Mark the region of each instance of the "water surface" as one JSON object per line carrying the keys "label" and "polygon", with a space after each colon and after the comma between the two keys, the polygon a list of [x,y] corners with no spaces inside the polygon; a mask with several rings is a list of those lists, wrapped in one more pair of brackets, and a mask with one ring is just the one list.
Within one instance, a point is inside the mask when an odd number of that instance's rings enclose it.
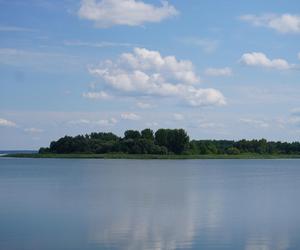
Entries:
{"label": "water surface", "polygon": [[89,160],[47,159],[8,159],[0,158],[0,249],[11,250],[51,250],[55,249],[62,250],[76,249],[80,250],[115,249],[242,249],[248,250],[300,249],[300,160],[294,160],[161,160]]}

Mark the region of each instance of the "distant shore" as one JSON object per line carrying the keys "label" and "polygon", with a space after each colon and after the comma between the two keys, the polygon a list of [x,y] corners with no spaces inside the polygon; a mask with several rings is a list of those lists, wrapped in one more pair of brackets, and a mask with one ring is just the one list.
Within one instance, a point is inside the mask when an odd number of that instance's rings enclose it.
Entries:
{"label": "distant shore", "polygon": [[165,160],[172,159],[183,159],[181,160],[188,159],[300,159],[300,155],[276,154],[241,154],[237,155],[221,154],[197,155],[171,155],[173,154],[165,155],[141,154],[83,154],[79,153],[67,154],[37,154],[39,153],[31,154],[9,154],[1,156],[2,157],[25,158],[47,158],[70,159],[163,159],[167,159]]}

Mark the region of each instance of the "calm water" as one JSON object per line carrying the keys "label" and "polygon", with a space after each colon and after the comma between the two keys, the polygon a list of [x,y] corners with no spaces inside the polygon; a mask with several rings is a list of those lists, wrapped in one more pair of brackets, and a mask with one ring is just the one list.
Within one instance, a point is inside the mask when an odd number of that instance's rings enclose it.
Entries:
{"label": "calm water", "polygon": [[0,159],[0,249],[7,250],[15,249],[20,250],[76,249],[81,250],[114,249],[242,249],[248,250],[300,249],[300,161],[296,160],[199,160],[177,161],[107,160],[5,159]]}

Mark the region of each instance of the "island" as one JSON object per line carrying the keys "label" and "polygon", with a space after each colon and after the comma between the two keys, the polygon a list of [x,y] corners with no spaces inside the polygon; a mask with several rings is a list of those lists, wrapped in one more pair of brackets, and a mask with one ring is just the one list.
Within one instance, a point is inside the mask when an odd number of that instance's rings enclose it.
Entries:
{"label": "island", "polygon": [[133,130],[125,131],[124,136],[120,137],[111,132],[95,132],[90,134],[73,136],[64,136],[56,141],[52,141],[48,147],[39,149],[38,153],[32,154],[9,154],[5,157],[47,158],[99,158],[122,159],[267,159],[290,158],[300,158],[300,142],[293,142],[267,141],[266,139],[254,140],[241,140],[237,141],[231,140],[191,140],[185,129],[159,129],[155,132],[148,128],[141,131]]}

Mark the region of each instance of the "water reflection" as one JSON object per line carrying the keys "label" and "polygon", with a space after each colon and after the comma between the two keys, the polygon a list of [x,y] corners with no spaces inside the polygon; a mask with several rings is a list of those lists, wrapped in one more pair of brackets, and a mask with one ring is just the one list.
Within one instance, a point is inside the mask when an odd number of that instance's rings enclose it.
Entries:
{"label": "water reflection", "polygon": [[271,250],[275,249],[279,250],[288,249],[294,249],[290,247],[290,242],[288,234],[287,236],[288,231],[283,234],[277,235],[271,235],[269,233],[258,235],[255,232],[248,240],[247,238],[245,250],[261,250],[259,249],[266,250]]}
{"label": "water reflection", "polygon": [[[105,204],[102,208],[96,207],[91,214],[90,231],[90,241],[105,245],[114,244],[121,246],[125,249],[174,249],[180,247],[187,247],[193,241],[197,227],[200,222],[196,220],[196,215],[199,211],[197,205],[199,201],[197,194],[188,192],[187,187],[182,187],[183,189],[175,195],[169,192],[171,190],[159,190],[157,185],[154,189],[136,189],[135,193],[130,197],[126,196],[125,190],[113,194],[114,199]],[[102,229],[105,228],[105,233]],[[168,201],[165,200],[169,197]]]}
{"label": "water reflection", "polygon": [[4,160],[0,159],[0,249],[85,249],[89,250],[100,249],[243,249],[247,250],[268,249],[300,249],[298,236],[300,232],[300,221],[298,196],[300,188],[300,176],[299,161],[156,161],[56,160]]}

